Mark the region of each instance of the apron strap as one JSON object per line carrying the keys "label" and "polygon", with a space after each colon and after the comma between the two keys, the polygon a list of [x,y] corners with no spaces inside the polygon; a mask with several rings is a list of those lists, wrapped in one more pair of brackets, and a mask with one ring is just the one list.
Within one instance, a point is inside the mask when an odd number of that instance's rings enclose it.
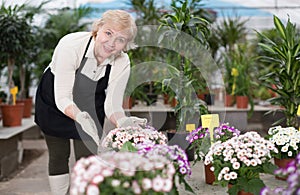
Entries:
{"label": "apron strap", "polygon": [[93,37],[91,36],[88,42],[83,55],[79,68],[76,70],[76,74],[78,71],[80,72],[84,65],[86,60],[86,57],[85,56],[89,47],[91,41]]}

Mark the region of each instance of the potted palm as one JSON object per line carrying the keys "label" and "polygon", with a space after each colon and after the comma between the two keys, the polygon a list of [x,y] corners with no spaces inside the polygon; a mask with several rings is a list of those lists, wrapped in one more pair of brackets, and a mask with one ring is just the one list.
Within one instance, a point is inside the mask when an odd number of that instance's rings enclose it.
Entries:
{"label": "potted palm", "polygon": [[300,63],[299,59],[300,55],[299,49],[300,49],[300,37],[295,25],[291,23],[289,18],[287,22],[285,27],[278,17],[274,16],[273,18],[276,32],[278,37],[277,40],[271,40],[267,34],[261,33],[257,34],[263,39],[259,44],[264,51],[266,55],[260,56],[262,60],[267,62],[273,65],[272,71],[268,72],[260,78],[264,81],[263,83],[266,87],[277,94],[277,96],[272,98],[269,100],[272,105],[276,105],[281,108],[275,110],[284,114],[285,118],[280,119],[274,124],[280,124],[281,122],[285,122],[286,126],[295,127],[297,130],[299,126],[299,121],[297,115],[297,108],[300,103],[300,87],[300,81],[299,77],[300,73]]}
{"label": "potted palm", "polygon": [[[198,91],[193,84],[197,79],[193,77],[193,73],[201,71],[189,61],[192,57],[189,56],[198,55],[197,51],[191,51],[194,45],[198,45],[198,48],[203,48],[207,46],[206,37],[209,32],[208,26],[209,22],[200,16],[194,16],[191,10],[189,9],[187,0],[184,1],[180,1],[182,6],[177,7],[176,1],[172,1],[172,14],[165,14],[160,21],[160,26],[159,31],[161,32],[161,36],[159,40],[159,45],[167,44],[172,46],[178,53],[174,53],[174,59],[178,59],[174,62],[174,66],[169,71],[174,74],[170,77],[163,80],[163,85],[172,89],[176,93],[177,104],[175,108],[176,120],[177,118],[176,127],[176,132],[169,132],[168,134],[169,144],[173,145],[177,144],[188,152],[189,160],[194,160],[194,155],[192,150],[189,154],[189,143],[185,139],[188,133],[186,126],[188,124],[194,124],[194,126],[198,126],[200,115],[207,113],[207,108],[203,101],[199,100],[196,93]],[[193,42],[187,41],[186,36],[192,37]]]}
{"label": "potted palm", "polygon": [[[13,79],[13,75],[17,60],[19,56],[23,56],[30,47],[30,43],[32,42],[31,27],[28,20],[28,16],[24,10],[26,5],[20,5],[10,6],[6,7],[4,3],[2,3],[0,11],[0,24],[3,28],[0,33],[0,44],[1,60],[5,61],[7,62],[8,78],[8,87],[10,91],[13,89],[15,95],[16,93],[16,87]],[[7,98],[7,105],[2,104],[1,108],[3,117],[3,126],[20,126],[22,121],[24,104],[16,104],[16,101],[11,99],[10,93]],[[6,111],[8,111],[8,117],[6,117]],[[13,117],[17,120],[12,120]],[[9,122],[5,120],[7,118]]]}

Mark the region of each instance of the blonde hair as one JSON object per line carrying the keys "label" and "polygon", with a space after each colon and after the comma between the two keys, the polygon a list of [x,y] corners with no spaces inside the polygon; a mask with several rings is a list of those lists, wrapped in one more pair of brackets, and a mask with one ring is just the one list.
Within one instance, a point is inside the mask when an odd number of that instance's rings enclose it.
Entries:
{"label": "blonde hair", "polygon": [[137,33],[137,27],[135,23],[134,18],[127,12],[123,10],[109,10],[105,12],[104,12],[101,18],[95,21],[92,26],[92,36],[95,38],[100,27],[104,25],[105,24],[112,24],[114,25],[121,30],[127,30],[129,35],[129,39],[127,45],[126,45],[124,50],[127,51],[127,50],[136,48],[136,44],[134,42],[135,37]]}

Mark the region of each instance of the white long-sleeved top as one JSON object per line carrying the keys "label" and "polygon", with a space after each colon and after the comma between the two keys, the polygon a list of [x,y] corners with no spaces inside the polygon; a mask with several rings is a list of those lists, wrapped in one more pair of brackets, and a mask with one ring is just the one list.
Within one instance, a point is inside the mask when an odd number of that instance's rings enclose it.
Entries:
{"label": "white long-sleeved top", "polygon": [[[60,40],[54,51],[51,62],[49,66],[54,76],[54,89],[55,101],[58,108],[60,110],[64,113],[65,108],[71,104],[75,104],[73,101],[73,89],[75,78],[75,72],[79,67],[88,41],[91,36],[91,32],[79,32],[75,33],[72,33],[65,36]],[[123,97],[130,73],[130,61],[128,55],[122,52],[121,54],[116,57],[113,56],[105,60],[102,64],[98,65],[93,51],[95,42],[93,38],[92,39],[86,54],[87,60],[81,73],[93,80],[96,81],[105,76],[106,64],[112,65],[106,93],[105,108],[105,113],[108,118],[114,113],[119,112],[124,112],[122,107]]]}

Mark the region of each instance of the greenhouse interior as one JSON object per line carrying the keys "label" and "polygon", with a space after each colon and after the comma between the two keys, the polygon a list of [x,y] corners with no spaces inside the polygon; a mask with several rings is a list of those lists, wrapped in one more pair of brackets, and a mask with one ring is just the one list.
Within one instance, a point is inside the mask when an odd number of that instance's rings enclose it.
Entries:
{"label": "greenhouse interior", "polygon": [[24,0],[2,0],[0,13],[0,195],[194,195],[300,195],[300,0],[267,0],[261,1],[221,0]]}

